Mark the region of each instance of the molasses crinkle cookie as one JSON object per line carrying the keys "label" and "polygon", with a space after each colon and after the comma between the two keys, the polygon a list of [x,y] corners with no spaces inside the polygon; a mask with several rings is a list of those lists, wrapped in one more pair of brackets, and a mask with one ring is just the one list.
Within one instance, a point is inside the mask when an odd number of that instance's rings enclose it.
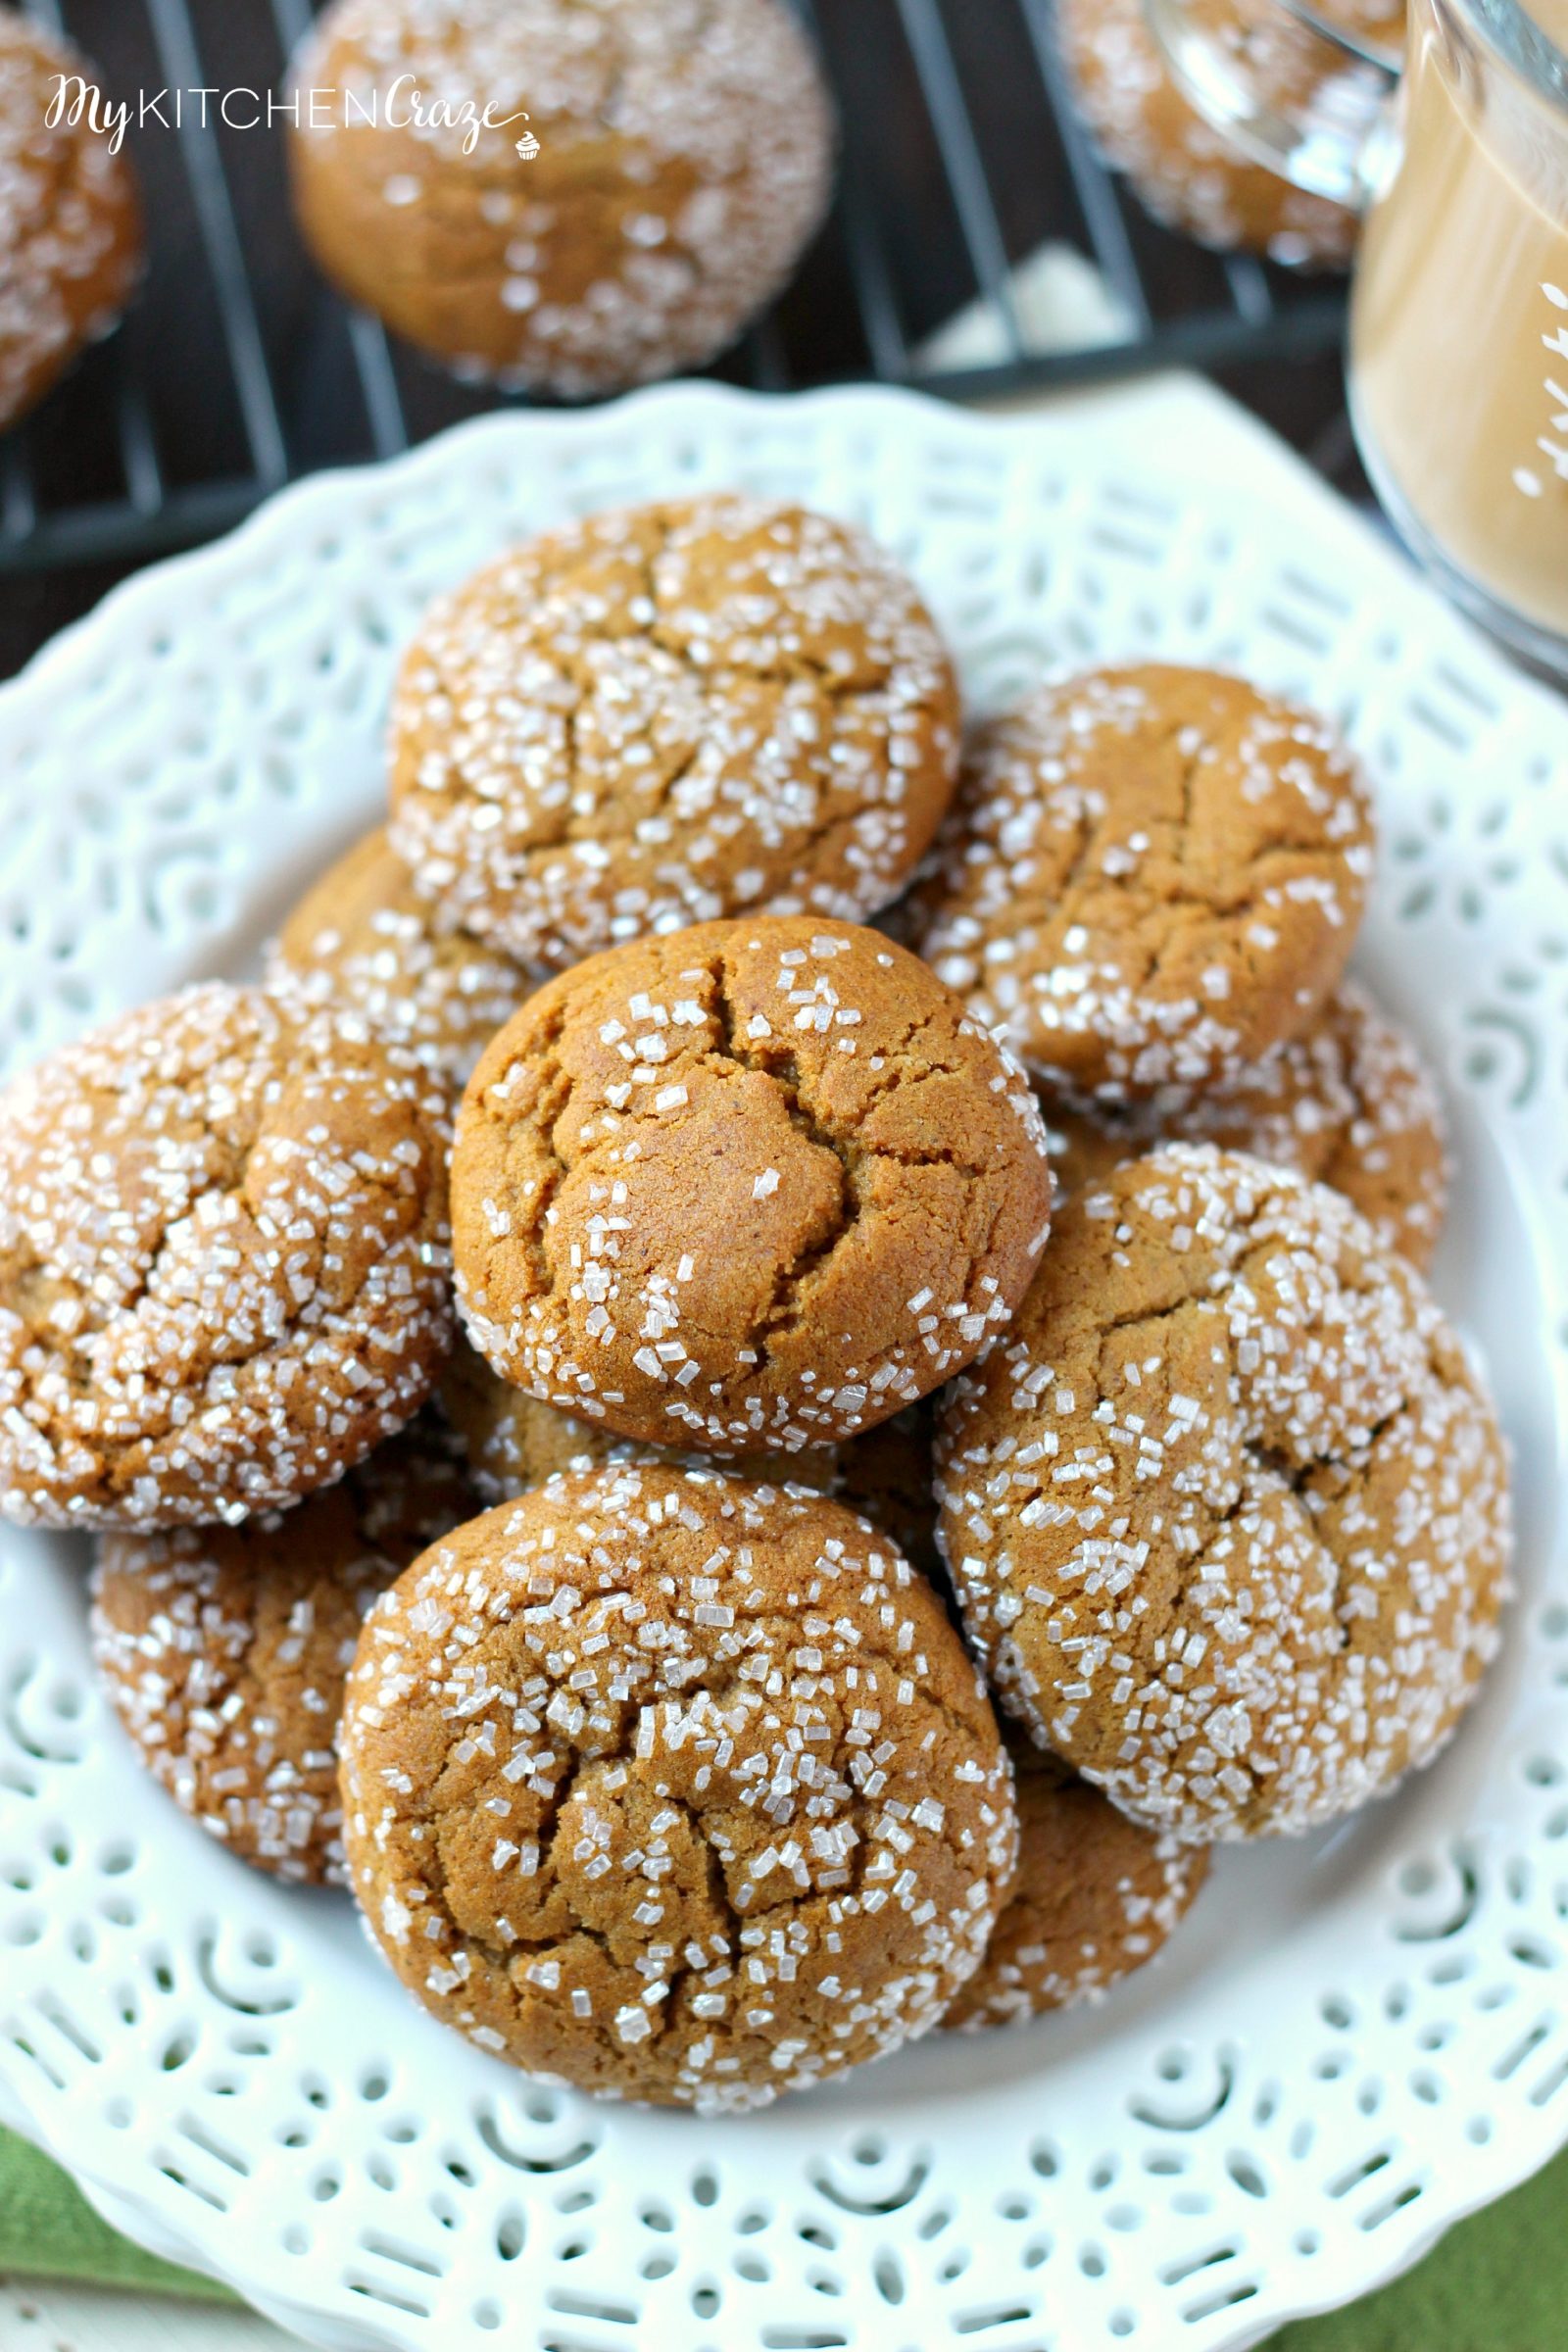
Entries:
{"label": "molasses crinkle cookie", "polygon": [[[1243,154],[1206,122],[1178,86],[1139,0],[1060,0],[1057,22],[1060,44],[1075,101],[1110,169],[1123,173],[1153,218],[1218,251],[1251,251],[1284,265],[1310,270],[1344,270],[1352,258],[1359,225],[1355,213],[1322,195],[1301,190]],[[1185,14],[1203,21],[1210,40],[1241,53],[1246,80],[1273,91],[1287,108],[1310,97],[1314,76],[1301,71],[1284,10],[1249,9],[1233,0],[1213,0],[1205,11],[1185,0]],[[1319,61],[1329,52],[1320,38],[1311,44]]]}
{"label": "molasses crinkle cookie", "polygon": [[1130,1821],[1097,1788],[1068,1773],[1054,1758],[1020,1741],[1009,1742],[1019,1820],[1018,1866],[980,1967],[962,1987],[943,2021],[950,2029],[1011,2025],[1053,2009],[1100,1999],[1119,1981],[1156,1956],[1193,1902],[1207,1874],[1208,1852]]}
{"label": "molasses crinkle cookie", "polygon": [[291,1881],[334,1881],[344,1875],[335,1735],[360,1625],[371,1601],[416,1556],[478,1507],[448,1434],[430,1415],[386,1442],[336,1484],[285,1514],[268,1513],[234,1527],[186,1527],[147,1536],[112,1535],[101,1539],[94,1576],[91,1628],[95,1661],[122,1724],[143,1761],[186,1812],[239,1856]]}
{"label": "molasses crinkle cookie", "polygon": [[358,1016],[292,1008],[259,990],[211,983],[138,1008],[24,1072],[0,1096],[0,1511],[21,1523],[144,1530],[276,1509],[334,1478],[411,1417],[430,1391],[450,1340],[444,1092],[415,1058],[376,1038]]}
{"label": "molasses crinkle cookie", "polygon": [[473,1344],[506,1380],[623,1437],[735,1454],[830,1445],[891,1416],[973,1359],[1005,1323],[1027,1285],[1049,1230],[1051,1183],[1042,1119],[1021,1072],[925,965],[876,933],[832,922],[765,917],[701,926],[602,954],[540,989],[487,1050],[463,1099],[452,1169],[459,1301]]}
{"label": "molasses crinkle cookie", "polygon": [[[302,48],[292,71],[302,112],[289,143],[295,208],[308,246],[340,289],[462,375],[576,399],[705,365],[776,294],[820,221],[830,198],[834,121],[811,49],[782,0],[336,0]],[[332,92],[335,103],[307,110],[303,92]]]}
{"label": "molasses crinkle cookie", "polygon": [[64,77],[94,82],[97,70],[73,47],[9,8],[0,9],[0,431],[35,406],[87,346],[115,325],[136,287],[142,265],[141,214],[133,174],[124,154],[111,152],[107,135],[67,115],[52,124],[47,119]]}
{"label": "molasses crinkle cookie", "polygon": [[416,892],[406,868],[389,848],[384,827],[368,833],[315,882],[287,917],[269,960],[268,984],[312,1004],[355,1006],[377,1030],[411,1049],[455,1089],[461,1089],[485,1047],[530,990],[533,980],[514,960],[465,932]]}
{"label": "molasses crinkle cookie", "polygon": [[1014,1330],[954,1393],[939,1439],[940,1532],[966,1624],[1004,1701],[1031,1732],[1139,1820],[1197,1841],[1304,1829],[1357,1807],[1432,1757],[1453,1729],[1494,1651],[1512,1544],[1505,1447],[1489,1397],[1419,1278],[1336,1193],[1262,1162],[1205,1146],[1169,1146],[1069,1200]]}
{"label": "molasses crinkle cookie", "polygon": [[562,1477],[464,1527],[409,1568],[366,1620],[342,1730],[346,1843],[354,1892],[393,1967],[425,2005],[487,2049],[588,2089],[711,2111],[741,2110],[820,2082],[933,2027],[982,1956],[1017,1848],[1010,1772],[982,1685],[930,1589],[864,1521],[825,1499],[700,1473],[631,1465]]}
{"label": "molasses crinkle cookie", "polygon": [[1318,1024],[1241,1072],[1204,1090],[1173,1087],[1133,1107],[1093,1110],[1054,1098],[1043,1101],[1055,1174],[1064,1192],[1098,1182],[1122,1161],[1143,1155],[1164,1141],[1208,1142],[1292,1168],[1344,1194],[1367,1218],[1379,1238],[1424,1271],[1442,1234],[1447,1192],[1446,1123],[1437,1084],[1414,1042],[1385,1014],[1362,986],[1348,979],[1334,995]]}
{"label": "molasses crinkle cookie", "polygon": [[442,915],[527,964],[563,968],[605,946],[756,906],[859,918],[896,897],[932,839],[957,776],[958,708],[954,669],[909,579],[860,532],[802,510],[722,493],[594,516],[521,545],[434,606],[403,663],[392,711],[392,846]]}
{"label": "molasses crinkle cookie", "polygon": [[1089,673],[1046,686],[981,730],[917,907],[919,951],[986,1022],[999,1025],[1041,1081],[1111,1103],[1225,1079],[1313,1024],[1342,975],[1356,934],[1374,859],[1368,796],[1353,758],[1325,722],[1220,672],[1152,664]]}

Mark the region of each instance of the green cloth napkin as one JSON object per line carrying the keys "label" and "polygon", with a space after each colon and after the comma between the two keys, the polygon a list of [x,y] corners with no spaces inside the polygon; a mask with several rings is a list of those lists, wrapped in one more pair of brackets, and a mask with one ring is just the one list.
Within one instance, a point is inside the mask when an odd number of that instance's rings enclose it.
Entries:
{"label": "green cloth napkin", "polygon": [[[1568,2162],[1567,2150],[1522,2187],[1451,2230],[1417,2268],[1390,2286],[1344,2310],[1291,2326],[1271,2339],[1266,2352],[1550,2352],[1568,2342]],[[216,2281],[176,2269],[130,2245],[99,2219],[64,2174],[24,2141],[0,2131],[0,2274],[61,2278],[214,2300],[232,2300]]]}
{"label": "green cloth napkin", "polygon": [[233,2301],[227,2289],[212,2279],[170,2265],[123,2238],[99,2217],[65,2173],[24,2139],[0,2129],[0,2275],[60,2278],[216,2301]]}

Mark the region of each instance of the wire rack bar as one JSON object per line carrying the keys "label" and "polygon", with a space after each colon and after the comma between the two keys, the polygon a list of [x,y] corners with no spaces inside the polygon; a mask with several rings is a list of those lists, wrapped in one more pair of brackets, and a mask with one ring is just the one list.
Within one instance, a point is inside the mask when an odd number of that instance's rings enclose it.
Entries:
{"label": "wire rack bar", "polygon": [[1025,342],[1008,281],[1009,264],[987,176],[944,26],[934,0],[899,0],[899,13],[947,174],[963,237],[979,287],[987,305],[1000,320],[1012,360],[1025,357]]}
{"label": "wire rack bar", "polygon": [[[210,112],[184,109],[177,128],[191,190],[212,263],[218,303],[236,388],[262,493],[289,478],[288,451],[217,135]],[[186,91],[202,87],[202,70],[192,22],[182,0],[146,0],[162,70],[172,86]]]}
{"label": "wire rack bar", "polygon": [[1079,119],[1068,90],[1047,0],[1022,0],[1023,15],[1037,66],[1061,138],[1063,152],[1097,264],[1129,314],[1140,336],[1152,330],[1152,312],[1116,193]]}

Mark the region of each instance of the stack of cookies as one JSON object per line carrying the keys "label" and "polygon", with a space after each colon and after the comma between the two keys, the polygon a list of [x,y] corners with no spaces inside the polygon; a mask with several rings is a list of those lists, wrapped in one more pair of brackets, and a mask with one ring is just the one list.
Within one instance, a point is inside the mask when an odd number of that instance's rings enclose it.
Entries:
{"label": "stack of cookies", "polygon": [[346,1881],[388,1961],[426,2007],[498,2056],[597,2091],[727,2113],[816,2083],[935,2027],[1000,2024],[1100,1993],[1156,1952],[1200,1887],[1210,1845],[1320,1825],[1391,1788],[1449,1736],[1495,1646],[1510,1547],[1505,1454],[1489,1399],[1422,1281],[1443,1218],[1446,1159],[1435,1090],[1411,1045],[1346,971],[1373,869],[1366,785],[1332,729],[1232,677],[1148,665],[1052,683],[961,742],[954,665],[914,587],[862,535],[803,510],[718,495],[591,517],[512,552],[439,604],[404,659],[391,711],[388,820],[317,883],[284,927],[263,987],[201,986],[117,1021],[16,1082],[0,1116],[0,1501],[18,1522],[96,1531],[95,1654],[134,1747],[182,1806],[236,1853],[288,1879]]}

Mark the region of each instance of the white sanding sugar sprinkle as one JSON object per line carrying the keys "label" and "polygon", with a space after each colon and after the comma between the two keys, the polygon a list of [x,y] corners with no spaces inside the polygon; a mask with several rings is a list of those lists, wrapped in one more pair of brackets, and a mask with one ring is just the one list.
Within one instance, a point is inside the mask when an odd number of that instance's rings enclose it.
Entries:
{"label": "white sanding sugar sprinkle", "polygon": [[1506,1451],[1485,1390],[1418,1278],[1335,1193],[1239,1154],[1176,1145],[1122,1169],[1070,1206],[1013,1334],[955,1391],[938,1443],[941,1535],[969,1629],[1011,1705],[1033,1730],[1137,1818],[1199,1840],[1304,1828],[1354,1807],[1432,1756],[1451,1732],[1494,1650],[1512,1545]]}
{"label": "white sanding sugar sprinkle", "polygon": [[0,1506],[9,1518],[54,1525],[140,1528],[239,1517],[283,1504],[333,1477],[407,1420],[424,1399],[450,1340],[444,1153],[447,1094],[415,1058],[375,1038],[359,1016],[290,1007],[261,991],[210,983],[129,1013],[25,1073],[7,1090],[0,1118]]}

